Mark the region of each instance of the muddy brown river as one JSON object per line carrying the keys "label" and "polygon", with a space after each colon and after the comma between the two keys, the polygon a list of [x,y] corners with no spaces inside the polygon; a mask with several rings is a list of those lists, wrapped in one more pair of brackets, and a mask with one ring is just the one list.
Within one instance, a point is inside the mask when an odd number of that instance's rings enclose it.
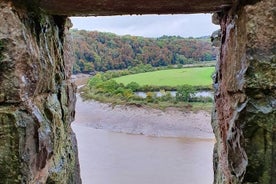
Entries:
{"label": "muddy brown river", "polygon": [[199,140],[183,138],[169,138],[153,137],[110,132],[74,124],[73,128],[76,133],[78,141],[79,154],[81,173],[83,184],[212,184],[213,179],[212,164],[212,151],[214,142],[209,140]]}
{"label": "muddy brown river", "polygon": [[189,114],[172,111],[167,112],[163,112],[156,110],[142,109],[123,107],[113,108],[105,104],[101,104],[97,102],[83,102],[78,95],[76,110],[76,119],[72,126],[76,134],[78,142],[80,165],[83,184],[211,184],[213,180],[212,161],[212,153],[214,142],[213,136],[210,124],[210,116],[202,112]]}

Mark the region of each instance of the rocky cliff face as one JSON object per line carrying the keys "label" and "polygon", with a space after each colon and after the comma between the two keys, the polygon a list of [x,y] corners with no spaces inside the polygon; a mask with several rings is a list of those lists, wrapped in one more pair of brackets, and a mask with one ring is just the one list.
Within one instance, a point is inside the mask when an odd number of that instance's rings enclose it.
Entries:
{"label": "rocky cliff face", "polygon": [[79,175],[79,170],[75,135],[72,131],[70,125],[74,117],[75,95],[75,86],[69,81],[71,68],[69,47],[66,35],[70,24],[65,17],[59,16],[52,16],[46,15],[39,11],[34,9],[25,9],[24,6],[15,8],[12,4],[1,1],[0,6],[0,100],[0,183],[57,183],[61,184],[76,183],[81,183]]}
{"label": "rocky cliff face", "polygon": [[275,45],[276,41],[275,14],[275,1],[271,0],[264,0],[262,1],[252,1],[248,5],[240,3],[227,12],[219,13],[220,19],[220,23],[222,30],[220,55],[215,82],[216,89],[215,100],[215,110],[212,123],[217,140],[214,156],[215,184],[224,183],[228,184],[247,183],[271,184],[276,182],[276,79],[276,68]]}

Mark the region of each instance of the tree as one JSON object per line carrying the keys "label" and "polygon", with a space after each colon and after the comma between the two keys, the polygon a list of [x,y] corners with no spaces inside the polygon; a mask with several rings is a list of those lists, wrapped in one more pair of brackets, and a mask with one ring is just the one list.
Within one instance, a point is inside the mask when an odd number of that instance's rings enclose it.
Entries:
{"label": "tree", "polygon": [[106,80],[108,81],[104,81],[99,87],[100,88],[104,91],[102,92],[107,92],[111,94],[115,94],[115,92],[120,86],[121,88],[120,84],[119,84],[114,80]]}
{"label": "tree", "polygon": [[103,83],[103,80],[101,74],[96,74],[96,75],[89,79],[88,85],[90,89],[94,88],[98,88],[96,87]]}
{"label": "tree", "polygon": [[71,30],[71,34],[73,38],[73,48],[74,50],[76,63],[79,67],[81,72],[92,69],[83,63],[93,63],[92,70],[103,71],[116,69],[124,69],[142,64],[148,64],[155,67],[164,66],[175,64],[184,64],[193,63],[196,61],[201,61],[210,60],[211,58],[215,58],[216,54],[209,41],[206,39],[183,38],[179,36],[165,36],[158,38],[146,38],[127,35],[128,36],[120,36],[110,33],[105,33],[86,31]]}
{"label": "tree", "polygon": [[85,73],[89,73],[93,71],[94,71],[94,67],[93,63],[87,62],[85,62],[84,65],[83,72]]}
{"label": "tree", "polygon": [[175,54],[175,63],[180,64],[186,64],[187,62],[187,58],[183,55],[179,54]]}

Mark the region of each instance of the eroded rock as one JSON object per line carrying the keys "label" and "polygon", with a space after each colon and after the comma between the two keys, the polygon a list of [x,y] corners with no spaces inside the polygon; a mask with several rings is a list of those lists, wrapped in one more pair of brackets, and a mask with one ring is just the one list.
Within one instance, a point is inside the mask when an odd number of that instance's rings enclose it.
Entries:
{"label": "eroded rock", "polygon": [[213,115],[213,126],[217,139],[214,156],[215,174],[215,184],[223,183],[230,184],[245,183],[249,184],[254,183],[271,184],[276,182],[276,168],[275,170],[276,156],[275,148],[276,142],[276,109],[275,105],[276,93],[276,80],[275,45],[276,41],[275,32],[275,5],[274,1],[268,0],[251,3],[251,5],[240,6],[231,10],[220,17],[220,22],[222,30],[222,36],[219,62],[215,82],[218,87],[215,98],[215,111]]}
{"label": "eroded rock", "polygon": [[72,131],[70,124],[74,118],[75,94],[76,87],[69,81],[71,68],[72,67],[68,52],[64,52],[64,48],[68,48],[66,32],[69,28],[65,26],[67,21],[66,17],[45,15],[42,12],[27,10],[23,7],[16,7],[9,3],[0,1],[0,87],[0,183],[58,183],[63,184],[74,183],[81,183],[79,171],[76,142],[74,133]]}

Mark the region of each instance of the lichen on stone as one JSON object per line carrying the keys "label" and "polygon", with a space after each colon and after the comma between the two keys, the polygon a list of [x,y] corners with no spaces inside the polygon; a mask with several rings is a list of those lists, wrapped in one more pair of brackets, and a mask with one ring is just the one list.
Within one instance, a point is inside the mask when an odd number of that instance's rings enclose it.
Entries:
{"label": "lichen on stone", "polygon": [[275,147],[276,143],[276,81],[275,50],[275,22],[272,17],[276,15],[272,0],[264,0],[262,1],[244,1],[228,11],[223,13],[220,21],[222,29],[222,42],[218,64],[217,75],[217,80],[218,86],[215,99],[216,109],[214,114],[212,123],[217,140],[214,157],[215,168],[215,184],[238,184],[242,183],[251,184],[255,183],[272,184],[276,182],[276,171],[275,169],[276,157]]}
{"label": "lichen on stone", "polygon": [[[72,61],[64,55],[63,49],[67,44],[65,23],[66,17],[48,15],[38,9],[34,10],[26,4],[14,4],[2,1],[0,3],[0,25],[1,29],[0,36],[1,46],[4,42],[4,60],[1,59],[0,78],[0,177],[0,183],[46,183],[48,182],[64,184],[70,183],[75,184],[81,183],[78,161],[75,136],[70,125],[73,119],[75,102],[75,89],[69,80],[70,74],[71,66]],[[3,48],[0,53],[2,54]]]}

